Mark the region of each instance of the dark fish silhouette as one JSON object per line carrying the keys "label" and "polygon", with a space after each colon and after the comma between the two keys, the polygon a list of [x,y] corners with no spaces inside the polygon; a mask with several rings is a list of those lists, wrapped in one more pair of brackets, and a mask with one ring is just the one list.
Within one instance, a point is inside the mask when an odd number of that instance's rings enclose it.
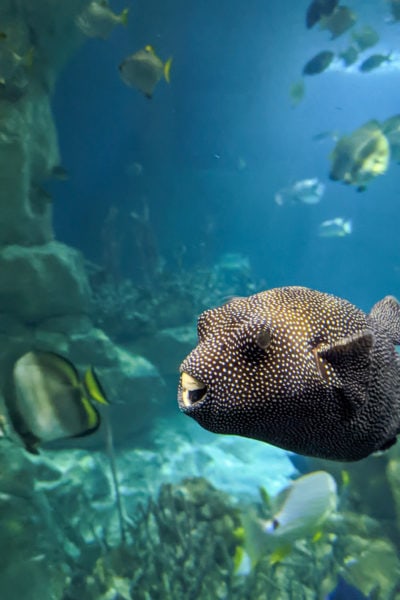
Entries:
{"label": "dark fish silhouette", "polygon": [[330,31],[332,40],[340,36],[354,25],[356,21],[356,15],[349,8],[345,6],[339,5],[335,9],[331,15],[327,17],[323,17],[320,22],[321,28]]}
{"label": "dark fish silhouette", "polygon": [[338,0],[313,0],[309,6],[306,13],[306,28],[312,28],[322,17],[326,17],[331,15],[338,4]]}
{"label": "dark fish silhouette", "polygon": [[182,363],[178,399],[181,410],[196,420],[205,428],[217,433],[234,434],[257,439],[300,454],[342,461],[359,460],[376,451],[386,449],[395,443],[400,427],[400,358],[396,353],[394,345],[400,343],[400,305],[394,297],[388,296],[376,304],[368,315],[344,299],[302,287],[284,287],[270,290],[245,298],[238,298],[218,308],[206,311],[199,317],[198,328],[199,344]]}
{"label": "dark fish silhouette", "polygon": [[390,62],[391,58],[390,54],[386,55],[380,54],[373,54],[363,61],[359,67],[360,72],[370,72],[375,69],[379,67],[386,62]]}
{"label": "dark fish silhouette", "polygon": [[313,75],[318,74],[322,72],[328,68],[332,61],[334,57],[334,52],[330,51],[321,51],[311,59],[307,62],[303,69],[303,75]]}
{"label": "dark fish silhouette", "polygon": [[351,36],[361,52],[375,45],[379,42],[379,36],[375,29],[368,25],[365,25],[360,29],[352,32]]}
{"label": "dark fish silhouette", "polygon": [[354,46],[349,46],[347,49],[339,53],[339,59],[340,57],[343,61],[346,67],[350,66],[356,62],[359,54],[357,50]]}
{"label": "dark fish silhouette", "polygon": [[390,3],[391,14],[393,21],[399,21],[400,19],[400,0],[391,0]]}

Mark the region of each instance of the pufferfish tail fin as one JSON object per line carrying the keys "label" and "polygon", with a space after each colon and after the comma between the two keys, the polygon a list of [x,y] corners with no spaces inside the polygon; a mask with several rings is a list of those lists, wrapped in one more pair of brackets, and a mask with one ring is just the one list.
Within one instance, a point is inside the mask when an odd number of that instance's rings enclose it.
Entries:
{"label": "pufferfish tail fin", "polygon": [[369,317],[379,323],[385,330],[389,336],[393,344],[397,345],[400,344],[400,304],[394,296],[387,296],[375,304],[371,310]]}

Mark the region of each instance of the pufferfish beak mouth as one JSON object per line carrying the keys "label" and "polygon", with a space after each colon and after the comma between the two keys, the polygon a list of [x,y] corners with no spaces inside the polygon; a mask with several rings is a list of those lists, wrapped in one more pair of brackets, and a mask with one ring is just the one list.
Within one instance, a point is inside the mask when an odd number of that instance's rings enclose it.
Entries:
{"label": "pufferfish beak mouth", "polygon": [[207,387],[201,382],[185,372],[182,372],[181,376],[180,385],[179,402],[182,409],[187,410],[193,407],[205,399],[207,392]]}

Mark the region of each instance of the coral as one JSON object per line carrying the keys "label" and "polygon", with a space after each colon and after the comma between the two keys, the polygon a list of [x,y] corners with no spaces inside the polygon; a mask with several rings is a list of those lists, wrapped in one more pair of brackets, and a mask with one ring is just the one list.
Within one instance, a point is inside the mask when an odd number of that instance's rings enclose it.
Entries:
{"label": "coral", "polygon": [[229,598],[234,586],[233,557],[237,540],[233,532],[240,523],[237,512],[230,504],[227,496],[213,488],[204,478],[186,479],[176,486],[166,484],[161,488],[157,502],[151,501],[139,513],[135,524],[130,531],[132,543],[128,546],[113,549],[106,555],[97,560],[92,572],[83,579],[73,580],[64,600],[83,596],[88,599],[101,598],[112,589],[116,592],[118,587],[124,587],[124,598],[134,598],[138,600],[165,600],[183,598],[187,600]]}
{"label": "coral", "polygon": [[[386,535],[382,522],[351,510],[354,494],[350,493],[339,513],[325,528],[319,540],[299,539],[294,543],[290,553],[276,564],[272,564],[268,550],[247,575],[235,573],[234,558],[237,548],[243,547],[243,536],[238,535],[241,525],[241,514],[257,509],[263,517],[267,515],[253,496],[246,501],[241,493],[234,499],[202,477],[195,477],[161,485],[157,495],[152,498],[158,484],[171,478],[174,469],[184,473],[184,465],[177,469],[172,456],[170,472],[161,469],[169,457],[129,450],[123,459],[118,455],[121,478],[121,492],[125,512],[125,543],[121,540],[115,503],[108,466],[102,454],[74,450],[48,453],[33,459],[5,438],[0,438],[0,449],[11,468],[4,472],[0,488],[1,519],[0,526],[2,540],[6,540],[14,560],[5,562],[0,573],[0,583],[5,590],[25,564],[39,597],[47,598],[41,587],[44,583],[39,571],[46,577],[55,600],[150,600],[180,598],[199,600],[227,599],[232,600],[315,600],[325,597],[335,586],[339,575],[372,597],[382,600],[394,600],[400,581],[400,562],[395,544]],[[52,555],[51,564],[44,566],[42,556]],[[153,488],[144,493],[152,476]],[[21,597],[32,597],[22,587]],[[212,458],[219,463],[224,458],[218,454]]]}
{"label": "coral", "polygon": [[[234,558],[236,549],[242,545],[242,539],[236,532],[240,530],[241,523],[239,510],[227,495],[215,488],[204,478],[191,478],[174,485],[165,484],[161,487],[157,501],[150,500],[144,509],[136,509],[135,525],[129,525],[128,543],[107,549],[91,562],[85,561],[86,571],[73,574],[70,586],[64,600],[80,597],[90,600],[114,598],[142,600],[174,599],[213,600],[219,598],[233,600],[313,600],[327,595],[335,586],[339,574],[366,594],[373,594],[381,600],[393,599],[400,579],[399,562],[394,545],[383,537],[380,522],[352,513],[341,515],[341,526],[331,525],[317,542],[304,539],[295,542],[289,555],[276,564],[272,564],[267,552],[247,575],[235,574]],[[85,550],[81,548],[81,556],[85,556]],[[249,510],[245,505],[240,510]]]}

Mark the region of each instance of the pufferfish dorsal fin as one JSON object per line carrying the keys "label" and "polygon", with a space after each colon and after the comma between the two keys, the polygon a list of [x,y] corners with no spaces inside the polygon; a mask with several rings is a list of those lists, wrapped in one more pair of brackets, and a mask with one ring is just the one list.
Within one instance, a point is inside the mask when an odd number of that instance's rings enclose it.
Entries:
{"label": "pufferfish dorsal fin", "polygon": [[400,304],[394,296],[387,296],[375,304],[370,311],[369,317],[381,324],[389,336],[392,343],[396,345],[400,344]]}
{"label": "pufferfish dorsal fin", "polygon": [[331,372],[337,377],[340,383],[345,399],[349,402],[350,412],[353,413],[363,406],[367,395],[367,389],[370,377],[371,355],[371,350],[374,344],[374,336],[371,330],[366,329],[356,334],[347,336],[339,340],[332,344],[321,344],[314,351],[317,362],[317,366],[319,373],[328,384],[333,384],[333,378]]}

